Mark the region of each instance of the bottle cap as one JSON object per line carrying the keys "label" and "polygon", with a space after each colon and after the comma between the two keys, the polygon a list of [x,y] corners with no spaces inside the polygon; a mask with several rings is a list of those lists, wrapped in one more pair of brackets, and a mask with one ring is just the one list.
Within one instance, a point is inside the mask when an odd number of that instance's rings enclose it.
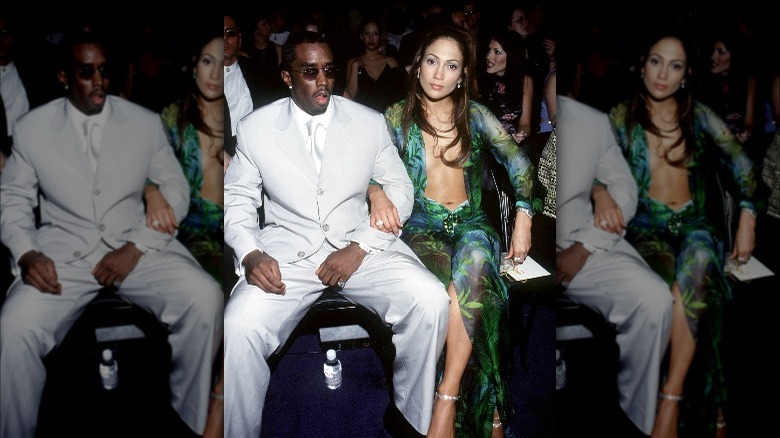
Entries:
{"label": "bottle cap", "polygon": [[109,361],[112,360],[113,354],[111,350],[109,349],[104,349],[102,353],[102,357],[105,361]]}
{"label": "bottle cap", "polygon": [[335,350],[331,349],[329,349],[326,354],[327,359],[330,361],[332,361],[336,359],[336,354]]}

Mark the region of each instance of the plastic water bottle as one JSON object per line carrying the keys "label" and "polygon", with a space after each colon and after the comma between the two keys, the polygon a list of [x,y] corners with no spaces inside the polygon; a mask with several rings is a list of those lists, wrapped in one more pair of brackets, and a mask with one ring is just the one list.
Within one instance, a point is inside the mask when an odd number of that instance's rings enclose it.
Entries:
{"label": "plastic water bottle", "polygon": [[111,349],[103,349],[101,360],[99,367],[102,385],[107,390],[112,390],[118,385],[118,366],[117,362],[113,356],[113,353]]}
{"label": "plastic water bottle", "polygon": [[565,387],[566,383],[566,366],[565,362],[561,356],[561,353],[559,349],[556,349],[556,390],[560,390]]}
{"label": "plastic water bottle", "polygon": [[336,353],[334,349],[329,349],[326,354],[326,360],[324,364],[324,371],[327,387],[333,389],[340,387],[342,380],[342,369],[340,361],[336,357]]}

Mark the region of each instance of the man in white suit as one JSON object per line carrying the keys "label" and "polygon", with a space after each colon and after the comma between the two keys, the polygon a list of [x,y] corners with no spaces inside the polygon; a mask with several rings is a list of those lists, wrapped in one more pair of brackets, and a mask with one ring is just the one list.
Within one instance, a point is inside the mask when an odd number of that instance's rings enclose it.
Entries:
{"label": "man in white suit", "polygon": [[[282,78],[291,90],[291,96],[255,110],[240,121],[237,128],[237,151],[225,175],[225,239],[237,255],[239,278],[225,310],[225,437],[255,437],[260,435],[264,398],[271,378],[266,359],[282,344],[326,286],[339,286],[346,297],[374,311],[392,327],[396,356],[394,364],[395,405],[418,433],[426,434],[431,419],[436,364],[445,341],[449,300],[444,287],[397,236],[370,227],[366,188],[372,179],[381,184],[396,207],[402,221],[410,217],[413,195],[411,181],[392,143],[382,114],[333,94],[335,67],[330,46],[315,32],[291,34],[283,49]],[[313,145],[308,141],[307,123],[312,118],[322,125],[315,130]],[[266,220],[261,230],[257,224],[257,208],[263,206]]]}
{"label": "man in white suit", "polygon": [[557,125],[557,171],[562,177],[557,179],[556,247],[557,282],[566,287],[566,294],[574,300],[595,310],[616,326],[619,351],[618,384],[620,406],[637,428],[649,436],[652,430],[658,396],[661,362],[669,342],[672,310],[672,296],[667,285],[647,264],[639,254],[623,237],[622,226],[616,222],[616,232],[607,232],[596,226],[591,201],[593,183],[597,180],[606,188],[621,210],[623,227],[633,217],[637,204],[637,185],[617,144],[606,114],[560,94],[557,99],[558,116]]}
{"label": "man in white suit", "polygon": [[[173,365],[170,378],[173,407],[194,432],[201,434],[205,426],[214,360],[221,340],[223,300],[219,285],[200,267],[192,256],[174,237],[146,227],[142,191],[148,178],[158,185],[180,220],[186,215],[189,201],[189,186],[166,138],[158,115],[122,99],[107,95],[109,75],[106,47],[97,35],[79,32],[62,43],[63,55],[58,77],[68,94],[25,114],[15,125],[13,152],[3,172],[0,187],[0,219],[3,243],[11,250],[15,278],[0,313],[0,407],[0,438],[34,437],[38,408],[46,377],[42,358],[59,343],[100,287],[115,284],[120,295],[154,313],[160,321],[169,326]],[[33,209],[40,206],[40,225],[35,227]]]}

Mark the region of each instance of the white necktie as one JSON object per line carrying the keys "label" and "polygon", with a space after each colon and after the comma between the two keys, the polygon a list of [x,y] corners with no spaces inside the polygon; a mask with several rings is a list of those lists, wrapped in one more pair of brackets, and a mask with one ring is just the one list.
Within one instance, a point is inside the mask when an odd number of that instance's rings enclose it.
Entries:
{"label": "white necktie", "polygon": [[321,166],[324,149],[323,141],[319,138],[322,134],[318,137],[318,131],[323,126],[313,118],[307,122],[307,128],[309,136],[307,143],[308,150],[312,155],[317,172],[319,173]]}
{"label": "white necktie", "polygon": [[89,120],[85,120],[83,123],[84,131],[87,144],[87,154],[90,160],[90,163],[94,172],[96,172],[98,160],[98,142],[96,138],[96,133],[97,123],[93,123]]}

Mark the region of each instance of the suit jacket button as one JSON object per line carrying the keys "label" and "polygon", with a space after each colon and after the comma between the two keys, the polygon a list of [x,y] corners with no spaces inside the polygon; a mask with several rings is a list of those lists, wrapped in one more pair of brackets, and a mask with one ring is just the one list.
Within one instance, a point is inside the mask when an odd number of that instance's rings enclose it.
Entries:
{"label": "suit jacket button", "polygon": [[99,227],[98,227],[100,231],[104,231],[105,230],[105,226],[104,224],[100,224]]}
{"label": "suit jacket button", "polygon": [[305,252],[303,251],[299,251],[297,254],[298,257],[303,257],[305,256]]}
{"label": "suit jacket button", "polygon": [[74,251],[73,256],[75,257],[79,257],[81,256],[81,252],[79,251]]}
{"label": "suit jacket button", "polygon": [[329,229],[329,225],[328,224],[324,224],[322,228],[326,233]]}
{"label": "suit jacket button", "polygon": [[317,195],[322,196],[324,194],[324,190],[322,188],[318,188],[317,191]]}

